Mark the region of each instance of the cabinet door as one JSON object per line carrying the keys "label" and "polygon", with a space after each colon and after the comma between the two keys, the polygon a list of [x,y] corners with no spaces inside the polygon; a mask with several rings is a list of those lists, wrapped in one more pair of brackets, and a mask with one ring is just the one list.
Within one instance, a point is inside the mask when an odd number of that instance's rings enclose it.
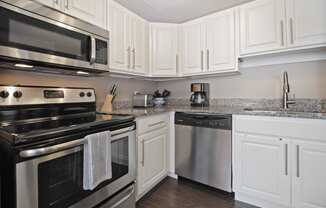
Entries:
{"label": "cabinet door", "polygon": [[130,34],[127,30],[129,27],[129,20],[127,11],[122,7],[110,0],[110,16],[109,20],[110,32],[110,68],[114,70],[125,71],[129,71],[131,64],[131,59]]}
{"label": "cabinet door", "polygon": [[253,53],[264,52],[274,50],[281,49],[285,47],[285,6],[284,0],[257,0],[246,4],[240,7],[240,55],[243,55]]}
{"label": "cabinet door", "polygon": [[235,169],[235,185],[236,192],[242,193],[253,197],[258,198],[281,205],[290,206],[291,200],[291,182],[289,165],[289,159],[288,155],[289,145],[288,141],[278,138],[270,136],[265,136],[249,134],[235,134],[235,162],[236,160]]}
{"label": "cabinet door", "polygon": [[64,2],[64,6],[65,12],[66,12],[73,16],[85,21],[106,29],[107,29],[107,0],[98,0],[94,1],[84,0],[65,0]]}
{"label": "cabinet door", "polygon": [[177,72],[178,56],[178,26],[174,24],[162,24],[151,24],[150,28],[151,42],[150,50],[151,68],[153,75],[170,76],[176,76]]}
{"label": "cabinet door", "polygon": [[206,25],[206,37],[207,55],[206,53],[207,62],[206,66],[208,71],[226,71],[235,68],[235,18],[234,16],[235,14],[233,9],[221,12],[220,12],[213,16],[208,19]]}
{"label": "cabinet door", "polygon": [[38,2],[49,7],[56,9],[61,9],[62,3],[62,1],[60,0],[35,0]]}
{"label": "cabinet door", "polygon": [[192,23],[187,23],[183,25],[183,46],[184,50],[183,51],[184,59],[183,74],[194,74],[202,72],[204,69],[204,57],[205,53],[204,48],[204,34],[203,36],[204,31],[204,27],[201,22],[195,22],[197,23],[190,22]]}
{"label": "cabinet door", "polygon": [[132,71],[136,73],[145,74],[147,69],[146,64],[146,60],[147,52],[148,48],[146,43],[148,36],[148,26],[146,21],[136,16],[132,15],[131,17],[130,15],[131,21],[132,37],[132,47],[131,51],[132,59],[131,57],[132,64],[131,69],[132,67]]}
{"label": "cabinet door", "polygon": [[168,134],[167,128],[162,128],[164,129],[154,131],[139,137],[138,140],[138,185],[137,183],[138,189],[138,195],[143,193],[147,191],[167,174],[166,161],[166,145]]}
{"label": "cabinet door", "polygon": [[294,208],[326,208],[326,182],[325,178],[326,174],[326,144],[310,142],[295,142],[293,148],[293,159],[293,170],[295,170],[293,175],[294,193]]}
{"label": "cabinet door", "polygon": [[326,0],[312,0],[308,1],[304,0],[287,0],[287,5],[288,25],[288,41],[290,47],[307,46],[317,44],[326,44]]}

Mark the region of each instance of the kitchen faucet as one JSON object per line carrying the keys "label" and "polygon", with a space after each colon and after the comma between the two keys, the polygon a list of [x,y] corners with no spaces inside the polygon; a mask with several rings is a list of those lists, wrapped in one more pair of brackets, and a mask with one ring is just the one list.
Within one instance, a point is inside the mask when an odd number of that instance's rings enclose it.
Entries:
{"label": "kitchen faucet", "polygon": [[288,73],[285,71],[283,75],[283,108],[284,110],[288,109],[290,104],[295,104],[295,101],[293,100],[289,100],[289,96],[288,96],[290,92],[290,88],[288,78]]}

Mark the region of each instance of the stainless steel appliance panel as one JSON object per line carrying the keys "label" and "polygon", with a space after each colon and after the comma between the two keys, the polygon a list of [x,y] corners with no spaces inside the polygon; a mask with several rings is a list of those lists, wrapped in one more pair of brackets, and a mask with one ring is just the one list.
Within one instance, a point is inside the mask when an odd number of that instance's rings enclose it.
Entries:
{"label": "stainless steel appliance panel", "polygon": [[[62,151],[47,155],[39,157],[16,164],[17,176],[17,181],[16,185],[17,193],[17,208],[38,208],[40,200],[39,197],[39,166],[44,163],[60,158],[75,154],[84,150],[80,143],[75,146]],[[111,196],[121,189],[129,184],[133,183],[136,177],[136,159],[135,161],[136,153],[136,145],[135,130],[126,133],[122,133],[117,135],[113,130],[112,135],[112,142],[127,138],[128,140],[128,162],[129,160],[128,169],[128,174],[127,174],[112,182],[100,189],[73,205],[68,207],[73,208],[78,208],[93,207],[97,205]]]}
{"label": "stainless steel appliance panel", "polygon": [[[105,30],[82,21],[60,12],[54,9],[49,8],[35,1],[28,0],[23,2],[14,0],[9,0],[5,1],[0,1],[0,8],[9,13],[2,19],[3,41],[0,45],[0,55],[7,60],[15,59],[19,61],[28,61],[44,63],[52,67],[52,65],[63,67],[82,68],[92,70],[108,71],[109,62],[109,32]],[[22,32],[19,30],[24,30],[26,35],[31,35],[24,38],[19,36]],[[8,24],[14,24],[11,26],[5,26]],[[16,38],[6,38],[7,36]],[[42,40],[44,45],[42,46]]]}
{"label": "stainless steel appliance panel", "polygon": [[176,175],[187,178],[207,185],[216,188],[229,192],[232,192],[231,181],[232,183],[232,135],[231,130],[225,129],[208,128],[197,126],[177,124],[175,129],[176,133],[175,146],[175,155]]}
{"label": "stainless steel appliance panel", "polygon": [[135,198],[135,189],[134,185],[132,185],[126,188],[121,192],[105,203],[100,206],[99,208],[135,208],[136,203]]}

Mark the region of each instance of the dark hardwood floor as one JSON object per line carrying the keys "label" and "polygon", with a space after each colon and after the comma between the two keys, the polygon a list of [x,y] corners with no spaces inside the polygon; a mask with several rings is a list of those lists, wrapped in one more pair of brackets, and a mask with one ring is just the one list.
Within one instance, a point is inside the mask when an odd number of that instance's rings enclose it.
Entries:
{"label": "dark hardwood floor", "polygon": [[148,194],[140,200],[137,204],[137,208],[255,208],[254,206],[248,205],[234,200],[233,195],[204,186],[184,179],[182,180],[176,180],[171,178],[167,178],[156,187]]}

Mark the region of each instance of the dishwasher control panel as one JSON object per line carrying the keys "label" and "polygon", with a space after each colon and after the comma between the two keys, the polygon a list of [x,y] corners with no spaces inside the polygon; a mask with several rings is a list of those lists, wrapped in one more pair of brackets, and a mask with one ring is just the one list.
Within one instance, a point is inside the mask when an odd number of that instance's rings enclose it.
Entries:
{"label": "dishwasher control panel", "polygon": [[221,114],[216,114],[196,113],[192,113],[176,112],[175,117],[175,124],[178,125],[193,126],[198,127],[211,128],[220,129],[231,130],[232,128],[232,115],[228,114],[227,115]]}

